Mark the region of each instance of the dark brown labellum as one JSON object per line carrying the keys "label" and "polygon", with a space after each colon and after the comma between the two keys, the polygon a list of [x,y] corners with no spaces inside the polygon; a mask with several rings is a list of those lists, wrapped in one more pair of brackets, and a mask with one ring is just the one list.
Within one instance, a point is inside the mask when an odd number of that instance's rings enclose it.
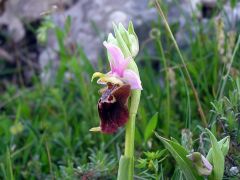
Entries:
{"label": "dark brown labellum", "polygon": [[129,115],[127,103],[128,103],[128,99],[130,95],[130,85],[126,84],[122,85],[114,85],[110,83],[108,83],[106,88],[101,91],[102,95],[98,103],[98,110],[101,121],[100,125],[102,133],[112,133],[116,132],[118,128],[122,126],[127,122]]}

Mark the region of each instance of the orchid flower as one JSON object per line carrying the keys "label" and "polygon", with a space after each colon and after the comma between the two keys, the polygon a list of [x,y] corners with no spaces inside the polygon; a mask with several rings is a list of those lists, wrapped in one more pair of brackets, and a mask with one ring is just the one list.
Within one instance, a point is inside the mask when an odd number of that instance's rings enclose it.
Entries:
{"label": "orchid flower", "polygon": [[[118,26],[113,23],[114,35],[110,33],[107,40],[103,44],[107,50],[110,67],[110,71],[105,74],[99,72],[93,73],[92,80],[97,77],[98,79],[97,83],[106,86],[100,90],[101,97],[98,102],[98,110],[100,118],[100,127],[91,128],[90,131],[98,131],[110,134],[116,132],[119,128],[126,124],[125,139],[125,146],[124,155],[121,155],[119,162],[118,175],[117,179],[120,180],[134,179],[134,144],[135,122],[141,95],[142,86],[137,65],[134,60],[139,50],[138,38],[134,30],[133,23],[129,21],[128,29],[125,29],[123,25],[119,22]],[[128,100],[131,95],[130,103]]]}
{"label": "orchid flower", "polygon": [[132,57],[125,58],[120,48],[112,43],[107,43],[105,40],[103,44],[106,47],[110,58],[109,59],[111,71],[106,74],[104,74],[97,72],[92,75],[92,80],[97,77],[99,78],[97,82],[98,84],[102,84],[108,86],[99,91],[102,95],[98,103],[98,110],[101,121],[100,123],[100,127],[92,128],[91,131],[100,131],[104,133],[112,133],[116,132],[118,128],[124,125],[127,121],[129,116],[128,107],[128,99],[130,95],[130,90],[142,90],[141,82],[138,74],[131,70],[127,68],[131,60],[132,62]]}

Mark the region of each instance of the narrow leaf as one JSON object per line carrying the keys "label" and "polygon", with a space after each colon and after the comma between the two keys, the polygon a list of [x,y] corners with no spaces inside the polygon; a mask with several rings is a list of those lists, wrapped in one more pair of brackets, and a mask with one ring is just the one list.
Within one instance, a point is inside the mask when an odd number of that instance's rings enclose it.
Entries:
{"label": "narrow leaf", "polygon": [[157,125],[158,119],[158,112],[154,114],[151,119],[148,123],[146,128],[144,132],[144,138],[145,142],[148,140],[153,133],[153,132],[155,129]]}
{"label": "narrow leaf", "polygon": [[6,162],[7,172],[7,176],[9,180],[14,180],[14,178],[12,166],[12,162],[9,148],[7,148],[6,155]]}

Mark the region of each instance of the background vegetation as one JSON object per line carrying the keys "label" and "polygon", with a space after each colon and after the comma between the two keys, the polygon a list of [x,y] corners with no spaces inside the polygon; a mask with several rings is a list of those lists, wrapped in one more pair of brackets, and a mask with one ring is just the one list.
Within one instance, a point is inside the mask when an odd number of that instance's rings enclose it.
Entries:
{"label": "background vegetation", "polygon": [[[170,37],[166,30],[161,17],[156,22],[152,22],[152,29],[147,40],[140,44],[141,53],[137,56],[136,61],[139,66],[143,87],[142,96],[136,123],[137,127],[135,144],[136,152],[136,170],[135,175],[136,179],[163,179],[170,176],[174,179],[184,178],[175,161],[165,149],[163,145],[152,132],[154,130],[162,136],[167,138],[172,137],[190,149],[201,152],[204,156],[209,149],[210,141],[204,130],[206,126],[220,139],[230,134],[231,143],[229,153],[226,158],[224,178],[240,178],[239,172],[230,170],[234,167],[240,167],[240,96],[239,63],[240,55],[237,42],[240,27],[231,27],[231,30],[225,29],[223,25],[222,17],[214,18],[223,4],[218,4],[216,12],[212,14],[207,23],[194,17],[191,22],[187,22],[187,28],[191,29],[194,23],[195,33],[189,35],[189,45],[180,48],[187,65],[191,77],[199,97],[207,123],[205,124],[198,112],[198,107],[191,88],[185,74],[183,65]],[[98,92],[99,86],[92,84],[90,78],[94,71],[106,72],[106,56],[99,56],[98,66],[94,67],[81,48],[81,44],[72,51],[64,46],[64,40],[67,36],[71,25],[71,20],[69,16],[64,29],[51,25],[51,19],[44,20],[40,29],[33,29],[33,33],[38,34],[39,39],[44,41],[44,36],[49,28],[55,32],[60,47],[59,56],[60,62],[54,82],[48,85],[41,83],[38,71],[28,87],[10,83],[1,88],[0,105],[0,179],[114,179],[116,176],[119,156],[123,150],[124,128],[120,129],[117,134],[109,135],[88,132],[90,128],[98,125],[99,119],[96,106],[99,96]],[[14,69],[7,67],[4,61],[0,61],[1,72],[0,77],[15,73]],[[169,25],[174,35],[179,29],[178,23]],[[153,44],[156,55],[152,55],[147,48],[149,44]],[[164,7],[166,15],[169,7]]]}

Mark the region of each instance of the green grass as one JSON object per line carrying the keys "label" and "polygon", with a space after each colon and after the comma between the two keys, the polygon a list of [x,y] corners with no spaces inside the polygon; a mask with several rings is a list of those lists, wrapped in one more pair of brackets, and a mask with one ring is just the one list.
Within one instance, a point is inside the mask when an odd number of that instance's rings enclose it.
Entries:
{"label": "green grass", "polygon": [[[96,106],[99,97],[98,90],[100,86],[90,82],[91,75],[96,71],[102,72],[106,70],[106,57],[99,58],[99,67],[93,67],[80,46],[72,53],[62,44],[67,35],[71,23],[68,19],[64,30],[54,27],[60,48],[60,63],[55,81],[50,85],[43,85],[37,75],[31,88],[21,87],[12,84],[8,85],[6,90],[0,94],[0,179],[75,179],[83,177],[106,179],[115,179],[117,171],[118,161],[124,149],[124,128],[120,129],[116,134],[110,135],[89,132],[89,129],[100,124]],[[196,151],[201,149],[200,135],[203,131],[203,126],[193,92],[185,75],[184,67],[169,35],[160,17],[158,22],[152,22],[152,29],[158,30],[162,33],[141,46],[143,52],[135,59],[138,65],[143,86],[142,96],[136,123],[136,159],[144,156],[144,152],[149,151],[160,153],[164,148],[154,135],[149,132],[149,122],[155,122],[157,116],[156,131],[162,136],[167,138],[172,137],[180,141],[182,129],[189,128],[193,134],[193,145]],[[183,49],[180,48],[190,75],[199,97],[200,102],[209,126],[217,137],[222,137],[224,133],[216,117],[210,110],[213,109],[211,102],[218,99],[219,90],[222,86],[223,74],[226,74],[226,65],[221,62],[219,53],[214,24],[214,19],[210,19],[207,25],[196,23],[198,19],[192,19],[199,30],[194,37],[190,37],[190,44]],[[173,175],[176,180],[183,175],[170,155],[165,152],[158,156],[150,157],[156,170],[148,166],[136,171],[136,177],[148,179],[158,177],[165,177]],[[239,63],[240,53],[237,49],[232,66],[239,73]],[[228,78],[222,95],[227,95],[233,90],[232,83]],[[149,42],[153,44],[157,55],[150,55],[147,48]],[[229,157],[239,159],[240,155],[236,153],[237,149],[231,149]],[[70,72],[74,77],[66,80],[64,76],[65,72]],[[173,35],[178,29],[178,25],[170,25]],[[240,74],[231,77],[234,81]],[[233,143],[239,144],[237,137]],[[205,135],[203,141],[209,142]],[[239,165],[230,163],[229,167]],[[208,147],[204,147],[203,151],[207,152]],[[145,134],[150,134],[147,139]],[[168,72],[170,67],[172,71]],[[229,173],[224,175],[228,177]]]}

